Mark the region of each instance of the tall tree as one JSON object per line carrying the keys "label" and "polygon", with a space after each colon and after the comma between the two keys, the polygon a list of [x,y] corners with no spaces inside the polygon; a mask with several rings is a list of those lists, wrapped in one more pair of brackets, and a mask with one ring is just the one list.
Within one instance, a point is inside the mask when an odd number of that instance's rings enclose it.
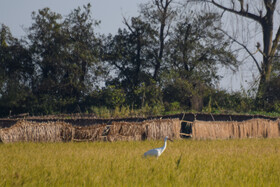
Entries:
{"label": "tall tree", "polygon": [[34,22],[30,28],[28,37],[30,42],[30,49],[32,53],[33,60],[36,66],[36,79],[34,79],[33,90],[38,97],[41,103],[45,103],[48,111],[68,111],[73,112],[74,108],[81,102],[84,97],[90,90],[97,75],[97,71],[100,70],[98,63],[98,48],[100,41],[95,35],[93,27],[99,24],[91,18],[90,3],[82,9],[79,7],[73,11],[63,20],[63,17],[59,14],[53,12],[48,8],[40,9],[37,14],[33,12],[32,17]]}
{"label": "tall tree", "polygon": [[[219,29],[221,25],[220,15],[213,13],[209,13],[199,12],[199,13],[186,16],[183,20],[178,22],[167,44],[168,48],[167,53],[168,68],[166,79],[165,98],[174,101],[181,101],[182,104],[189,105],[196,110],[200,110],[202,106],[197,105],[196,103],[202,103],[201,99],[206,92],[207,87],[214,87],[214,83],[220,80],[220,76],[218,74],[219,67],[224,66],[234,69],[238,66],[238,62],[233,52],[229,47],[230,41]],[[171,97],[171,92],[175,95]]]}
{"label": "tall tree", "polygon": [[[279,6],[278,0],[265,0],[255,1],[233,0],[224,1],[212,0],[208,1],[215,6],[226,12],[232,13],[232,14],[246,18],[260,25],[262,29],[262,43],[263,45],[262,50],[260,44],[256,44],[258,50],[262,55],[262,62],[258,62],[255,57],[254,59],[253,53],[248,50],[245,45],[241,44],[246,50],[252,56],[259,71],[260,75],[260,79],[258,91],[257,98],[264,99],[268,93],[266,87],[270,82],[272,69],[276,51],[279,44],[280,36],[280,25],[275,25],[275,17],[277,16],[276,11]],[[276,27],[276,33],[273,32]]]}
{"label": "tall tree", "polygon": [[152,3],[143,4],[141,8],[141,14],[146,21],[151,24],[151,26],[156,32],[154,36],[155,40],[155,44],[153,48],[151,50],[151,57],[152,55],[154,59],[152,62],[154,72],[153,73],[153,79],[158,82],[161,69],[164,62],[164,55],[166,49],[165,44],[169,36],[171,27],[174,19],[176,15],[176,9],[173,8],[172,5],[173,0],[153,0]]}
{"label": "tall tree", "polygon": [[[127,27],[123,29],[119,29],[118,33],[114,36],[110,35],[107,39],[105,46],[105,59],[113,68],[117,74],[117,79],[114,79],[111,83],[119,86],[124,89],[127,94],[128,99],[130,104],[135,100],[135,92],[142,83],[148,83],[151,77],[149,70],[150,66],[149,63],[151,59],[148,54],[148,50],[152,47],[153,41],[150,36],[153,31],[150,26],[150,25],[144,22],[139,17],[131,18],[131,23],[128,22],[128,20],[124,19],[125,26]],[[135,101],[134,104],[139,104],[139,102]]]}
{"label": "tall tree", "polygon": [[23,103],[30,93],[30,85],[33,72],[34,68],[31,59],[30,55],[23,42],[13,37],[8,27],[2,24],[0,27],[0,98],[1,114],[7,115],[10,111],[13,114],[22,112],[27,106]]}
{"label": "tall tree", "polygon": [[41,111],[38,109],[33,109],[43,113],[52,112],[60,108],[61,90],[60,80],[62,80],[65,70],[63,67],[66,50],[65,49],[65,45],[67,37],[65,37],[62,31],[62,17],[61,15],[51,11],[48,7],[43,9],[38,11],[38,13],[34,12],[32,14],[32,18],[34,22],[29,30],[28,38],[30,43],[30,50],[32,54],[33,61],[35,65],[36,71],[32,85],[33,94],[34,93],[38,99],[38,105],[42,108],[46,108]]}
{"label": "tall tree", "polygon": [[73,66],[67,69],[73,72],[67,72],[68,79],[71,73],[72,78],[71,82],[75,83],[74,87],[78,89],[77,91],[80,96],[84,95],[93,88],[93,87],[97,82],[99,77],[103,72],[100,62],[100,52],[101,42],[100,38],[95,34],[94,28],[99,25],[100,21],[96,21],[92,18],[91,13],[91,5],[87,4],[86,6],[83,6],[83,10],[79,7],[71,12],[65,19],[64,24],[63,31],[67,34],[68,38],[67,42],[70,44],[67,47],[69,54],[67,59],[69,65]]}
{"label": "tall tree", "polygon": [[220,79],[217,73],[218,65],[228,66],[234,69],[237,67],[238,63],[234,54],[229,45],[230,44],[230,40],[226,38],[223,32],[219,31],[221,24],[220,16],[215,13],[205,13],[201,12],[197,14],[193,14],[191,18],[187,17],[178,23],[168,42],[168,55],[169,69],[177,72],[181,78],[189,80],[200,80],[209,85]]}

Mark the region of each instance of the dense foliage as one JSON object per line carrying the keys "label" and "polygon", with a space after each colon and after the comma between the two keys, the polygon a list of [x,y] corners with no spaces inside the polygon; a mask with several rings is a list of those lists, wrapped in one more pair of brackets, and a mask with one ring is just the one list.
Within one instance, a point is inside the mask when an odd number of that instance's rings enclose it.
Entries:
{"label": "dense foliage", "polygon": [[[32,13],[33,24],[28,28],[28,33],[26,39],[18,39],[13,37],[8,27],[2,24],[0,30],[0,116],[5,116],[28,112],[32,115],[81,112],[105,113],[110,110],[123,112],[139,110],[146,114],[159,114],[164,112],[193,110],[198,111],[213,112],[218,110],[222,112],[248,112],[261,109],[255,107],[253,94],[243,93],[230,93],[217,89],[215,85],[221,78],[218,72],[222,66],[236,70],[239,64],[236,58],[236,54],[231,48],[231,41],[220,31],[221,23],[221,18],[218,14],[200,11],[187,13],[184,8],[177,5],[171,0],[159,3],[155,0],[151,3],[141,5],[139,16],[124,20],[124,27],[119,29],[116,34],[102,35],[95,32],[95,28],[101,23],[91,17],[91,4],[75,9],[65,17],[46,8],[42,9]],[[261,110],[280,112],[279,81],[279,67],[275,67],[274,77],[267,89],[271,90],[265,105]]]}

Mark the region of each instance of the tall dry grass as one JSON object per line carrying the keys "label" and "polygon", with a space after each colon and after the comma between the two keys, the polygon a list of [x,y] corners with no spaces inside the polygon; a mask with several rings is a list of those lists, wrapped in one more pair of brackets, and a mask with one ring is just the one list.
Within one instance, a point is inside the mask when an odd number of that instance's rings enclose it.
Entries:
{"label": "tall dry grass", "polygon": [[252,119],[248,120],[239,122],[235,121],[194,121],[192,129],[192,134],[194,139],[219,139],[240,138],[278,138],[280,133],[279,130],[280,123],[279,120],[275,121],[266,119]]}
{"label": "tall dry grass", "polygon": [[168,143],[167,149],[158,159],[154,158],[150,158],[146,159],[142,158],[143,153],[151,148],[162,146],[163,141],[123,142],[59,143],[28,143],[0,144],[0,186],[103,186],[279,186],[280,182],[280,139],[245,139],[241,140],[215,140],[209,141],[179,140]]}

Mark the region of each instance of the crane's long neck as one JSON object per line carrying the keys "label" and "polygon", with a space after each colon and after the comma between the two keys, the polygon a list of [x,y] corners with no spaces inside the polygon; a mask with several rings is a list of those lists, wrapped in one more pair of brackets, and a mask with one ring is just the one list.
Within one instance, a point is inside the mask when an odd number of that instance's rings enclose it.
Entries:
{"label": "crane's long neck", "polygon": [[162,147],[164,151],[166,149],[167,143],[167,139],[165,139],[164,142],[164,146]]}

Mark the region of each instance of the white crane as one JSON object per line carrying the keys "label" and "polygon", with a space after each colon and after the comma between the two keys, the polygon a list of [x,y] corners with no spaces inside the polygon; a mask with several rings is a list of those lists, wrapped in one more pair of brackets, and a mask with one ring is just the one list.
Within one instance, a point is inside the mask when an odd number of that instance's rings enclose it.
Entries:
{"label": "white crane", "polygon": [[172,140],[167,136],[166,136],[164,140],[164,146],[159,148],[152,149],[144,153],[144,157],[150,156],[154,156],[158,157],[163,153],[166,148],[167,144],[167,140],[174,141]]}

